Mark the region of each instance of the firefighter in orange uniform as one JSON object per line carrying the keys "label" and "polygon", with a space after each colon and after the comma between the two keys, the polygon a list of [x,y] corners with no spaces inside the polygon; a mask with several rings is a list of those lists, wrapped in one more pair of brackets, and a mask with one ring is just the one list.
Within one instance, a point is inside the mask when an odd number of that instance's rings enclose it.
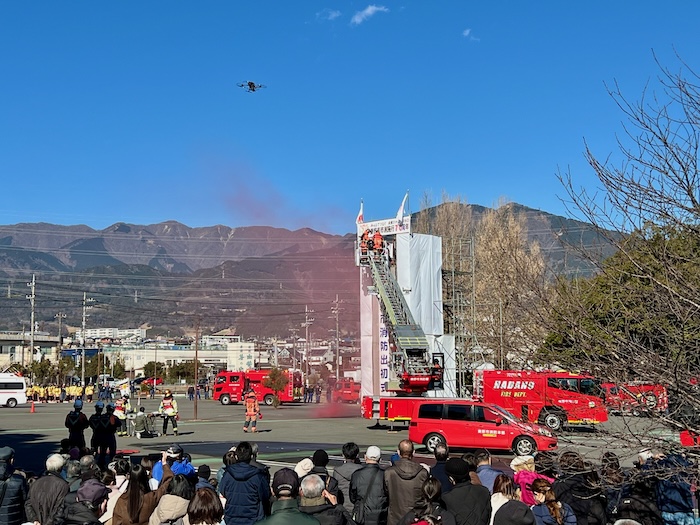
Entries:
{"label": "firefighter in orange uniform", "polygon": [[376,230],[374,234],[372,239],[373,241],[373,249],[377,254],[381,254],[383,250],[383,238],[379,230]]}
{"label": "firefighter in orange uniform", "polygon": [[244,400],[246,413],[245,414],[244,432],[248,432],[249,425],[252,426],[251,432],[257,432],[256,425],[260,412],[258,400],[254,391],[251,388],[245,396]]}

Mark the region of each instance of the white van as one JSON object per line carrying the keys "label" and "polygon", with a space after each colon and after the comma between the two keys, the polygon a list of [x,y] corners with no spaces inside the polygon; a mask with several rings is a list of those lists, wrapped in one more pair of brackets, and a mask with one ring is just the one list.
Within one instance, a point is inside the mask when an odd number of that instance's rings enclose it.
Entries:
{"label": "white van", "polygon": [[0,373],[0,405],[12,408],[16,407],[19,404],[27,404],[26,390],[27,388],[25,378],[9,373]]}

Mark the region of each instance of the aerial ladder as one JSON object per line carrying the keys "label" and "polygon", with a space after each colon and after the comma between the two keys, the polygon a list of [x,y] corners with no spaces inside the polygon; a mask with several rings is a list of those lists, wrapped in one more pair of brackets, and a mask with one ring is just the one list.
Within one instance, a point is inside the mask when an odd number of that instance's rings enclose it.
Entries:
{"label": "aerial ladder", "polygon": [[366,258],[371,271],[375,291],[380,300],[381,307],[389,334],[390,360],[390,369],[394,376],[387,389],[399,395],[420,395],[431,388],[442,379],[442,369],[429,363],[429,346],[428,341],[421,327],[415,321],[398,283],[381,255],[371,254]]}

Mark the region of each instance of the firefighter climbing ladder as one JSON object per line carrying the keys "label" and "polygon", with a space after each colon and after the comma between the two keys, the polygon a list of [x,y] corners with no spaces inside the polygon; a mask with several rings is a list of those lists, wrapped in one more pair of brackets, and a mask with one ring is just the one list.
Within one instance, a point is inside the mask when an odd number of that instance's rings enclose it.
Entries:
{"label": "firefighter climbing ladder", "polygon": [[369,256],[368,260],[375,289],[380,299],[381,306],[388,328],[392,335],[395,346],[392,350],[390,361],[392,370],[401,378],[403,384],[399,390],[406,391],[412,390],[411,383],[414,378],[431,378],[431,367],[427,357],[429,347],[427,339],[421,327],[415,322],[401,290],[396,280],[381,257]]}

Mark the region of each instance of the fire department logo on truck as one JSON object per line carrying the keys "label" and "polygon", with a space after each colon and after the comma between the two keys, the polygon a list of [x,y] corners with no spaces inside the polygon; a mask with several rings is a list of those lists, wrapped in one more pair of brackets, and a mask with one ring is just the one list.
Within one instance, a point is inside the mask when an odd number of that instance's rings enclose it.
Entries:
{"label": "fire department logo on truck", "polygon": [[503,390],[533,390],[535,387],[535,382],[533,381],[512,380],[508,381],[504,380],[495,380],[493,386],[494,389]]}

